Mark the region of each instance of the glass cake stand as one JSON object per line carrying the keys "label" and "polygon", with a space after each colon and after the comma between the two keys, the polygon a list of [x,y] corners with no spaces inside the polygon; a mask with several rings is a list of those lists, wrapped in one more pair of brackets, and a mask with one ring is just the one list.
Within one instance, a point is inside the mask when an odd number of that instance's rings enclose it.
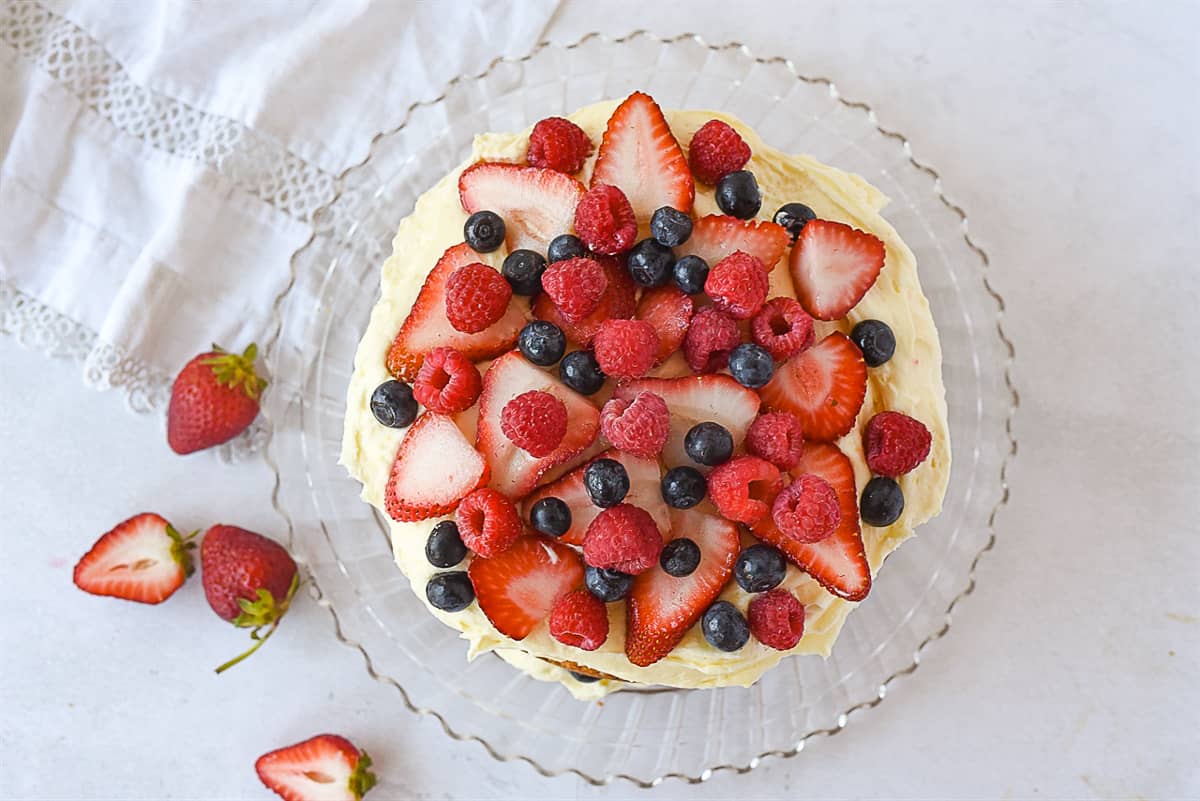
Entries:
{"label": "glass cake stand", "polygon": [[[272,433],[268,458],[278,475],[274,503],[287,522],[291,548],[316,580],[311,591],[333,616],[338,640],[362,653],[368,673],[396,691],[377,714],[393,719],[410,712],[435,717],[450,738],[476,741],[497,760],[523,760],[545,776],[571,772],[597,785],[620,779],[650,787],[670,778],[700,783],[717,771],[747,772],[769,757],[794,757],[812,737],[834,734],[882,700],[896,679],[915,670],[927,645],[947,633],[955,605],[974,588],[974,565],[994,542],[993,518],[1006,500],[1005,466],[1017,447],[1010,428],[1018,397],[1009,375],[1014,351],[1001,326],[1003,299],[988,285],[988,256],[968,237],[966,213],[943,194],[939,173],[913,157],[905,137],[880,125],[868,104],[846,100],[828,79],[799,75],[786,59],[757,57],[741,45],[711,45],[691,34],[664,40],[641,31],[616,40],[592,34],[570,45],[543,44],[523,58],[495,60],[483,73],[454,79],[439,98],[411,105],[398,128],[377,136],[365,161],[341,175],[338,198],[319,213],[314,238],[292,257],[294,281],[276,305],[277,331],[267,351],[273,388],[266,398]],[[719,109],[744,119],[769,143],[861,174],[893,200],[884,213],[914,251],[942,341],[955,465],[943,512],[887,560],[867,600],[851,615],[830,658],[790,657],[751,689],[615,693],[601,704],[577,702],[560,686],[528,679],[492,655],[465,662],[465,641],[427,614],[393,561],[384,523],[359,497],[359,485],[337,464],[347,388],[357,343],[377,298],[378,274],[399,221],[411,211],[417,197],[463,159],[478,132],[519,130],[546,116],[564,114],[597,100],[623,97],[637,88],[649,92],[663,107]]]}

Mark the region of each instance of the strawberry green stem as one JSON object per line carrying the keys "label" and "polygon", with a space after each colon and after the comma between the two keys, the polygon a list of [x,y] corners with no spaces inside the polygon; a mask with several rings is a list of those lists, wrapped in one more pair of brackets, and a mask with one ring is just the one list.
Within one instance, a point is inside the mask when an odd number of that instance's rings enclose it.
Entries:
{"label": "strawberry green stem", "polygon": [[[244,660],[257,651],[274,632],[277,628],[281,619],[287,611],[299,585],[299,572],[293,575],[287,594],[282,603],[277,605],[270,591],[260,588],[257,592],[257,600],[251,601],[243,599],[238,602],[243,612],[232,621],[236,626],[248,628],[253,627],[251,637],[255,642],[248,650],[219,666],[215,672],[219,674]],[[266,633],[260,635],[265,627]]]}

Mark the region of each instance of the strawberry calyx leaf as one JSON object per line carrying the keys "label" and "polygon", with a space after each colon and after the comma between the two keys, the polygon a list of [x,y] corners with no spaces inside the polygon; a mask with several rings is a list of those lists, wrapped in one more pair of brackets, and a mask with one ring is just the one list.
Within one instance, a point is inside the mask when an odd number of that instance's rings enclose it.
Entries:
{"label": "strawberry calyx leaf", "polygon": [[219,384],[231,388],[241,387],[249,398],[257,399],[268,384],[267,380],[257,375],[255,368],[255,362],[257,355],[257,345],[252,343],[245,348],[242,354],[230,353],[217,345],[213,344],[213,355],[203,360],[204,365],[211,367]]}
{"label": "strawberry calyx leaf", "polygon": [[238,602],[241,612],[231,623],[240,628],[253,628],[250,636],[255,643],[246,651],[216,668],[215,672],[219,674],[246,659],[261,647],[277,628],[280,621],[287,611],[300,583],[298,571],[293,577],[286,596],[281,602],[277,602],[269,590],[262,588],[257,589],[255,600],[239,599]]}
{"label": "strawberry calyx leaf", "polygon": [[193,540],[199,533],[199,529],[185,536],[168,523],[166,527],[166,533],[172,539],[171,557],[183,570],[186,578],[192,576],[195,571],[194,559],[191,551],[196,548],[196,544]]}
{"label": "strawberry calyx leaf", "polygon": [[354,769],[349,778],[349,788],[355,799],[359,799],[377,784],[377,776],[369,769],[373,763],[367,752],[361,751]]}

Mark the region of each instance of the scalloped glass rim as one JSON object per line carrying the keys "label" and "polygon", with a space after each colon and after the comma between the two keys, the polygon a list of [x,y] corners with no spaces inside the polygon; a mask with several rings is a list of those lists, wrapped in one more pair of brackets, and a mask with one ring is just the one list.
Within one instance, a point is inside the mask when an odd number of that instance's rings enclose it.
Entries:
{"label": "scalloped glass rim", "polygon": [[[973,589],[975,564],[994,543],[994,515],[1007,500],[1006,468],[1017,447],[1010,426],[1019,399],[1009,373],[1014,351],[1002,328],[1003,299],[987,284],[988,257],[968,236],[966,214],[943,195],[939,173],[913,158],[906,138],[879,125],[870,106],[842,98],[831,80],[799,75],[786,58],[756,58],[741,44],[710,45],[690,33],[664,40],[640,31],[615,40],[593,33],[570,45],[543,43],[520,59],[496,59],[482,74],[454,79],[439,98],[411,105],[401,126],[376,136],[366,159],[339,177],[339,195],[318,213],[315,236],[292,257],[293,282],[275,304],[277,330],[266,350],[273,388],[264,412],[273,425],[268,460],[276,473],[275,507],[287,522],[290,547],[314,578],[311,593],[331,611],[339,641],[360,651],[370,675],[398,690],[398,707],[436,718],[449,737],[479,742],[494,759],[524,761],[545,776],[573,773],[595,785],[623,779],[648,788],[669,777],[699,783],[720,770],[747,772],[767,757],[798,755],[808,738],[840,732],[854,714],[879,704],[895,679],[916,669],[924,649],[947,632],[954,606]],[[753,688],[614,694],[602,705],[575,702],[561,687],[528,679],[492,656],[463,664],[465,644],[424,610],[393,563],[383,522],[358,496],[358,486],[338,464],[345,391],[357,342],[377,295],[378,268],[390,250],[391,236],[418,196],[464,158],[475,132],[522,129],[538,119],[636,89],[650,92],[667,108],[719,108],[742,118],[772,144],[860,173],[893,199],[885,213],[918,256],[922,280],[942,336],[955,461],[945,511],[886,561],[869,600],[852,614],[831,658],[791,657]]]}

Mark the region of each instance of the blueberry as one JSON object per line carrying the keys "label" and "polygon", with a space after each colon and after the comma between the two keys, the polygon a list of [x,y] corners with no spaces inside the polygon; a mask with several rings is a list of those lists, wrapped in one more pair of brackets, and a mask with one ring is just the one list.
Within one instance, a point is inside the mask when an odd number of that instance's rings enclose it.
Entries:
{"label": "blueberry", "polygon": [[762,198],[756,179],[753,174],[746,170],[739,170],[728,174],[721,178],[716,187],[715,200],[722,211],[740,219],[752,219],[761,208]]}
{"label": "blueberry", "polygon": [[808,222],[816,218],[815,212],[806,205],[796,202],[783,204],[775,213],[773,221],[786,229],[790,235],[792,244],[795,243],[803,228]]}
{"label": "blueberry", "polygon": [[730,353],[728,366],[733,377],[743,386],[753,389],[761,388],[771,381],[774,371],[774,362],[769,352],[757,344],[744,343],[735,347]]}
{"label": "blueberry", "polygon": [[589,351],[580,350],[568,354],[562,361],[559,367],[559,375],[563,382],[572,389],[583,395],[592,395],[601,389],[605,383],[606,377],[600,368],[593,354]]}
{"label": "blueberry", "polygon": [[411,387],[407,384],[394,380],[389,380],[378,386],[374,391],[370,400],[371,411],[380,424],[393,428],[403,428],[411,424],[417,415],[418,405],[414,398]]}
{"label": "blueberry", "polygon": [[877,476],[870,479],[863,490],[860,501],[860,509],[862,521],[870,525],[878,527],[889,526],[898,519],[904,508],[904,497],[898,484],[893,478]]}
{"label": "blueberry", "polygon": [[466,572],[456,571],[440,573],[433,576],[426,585],[426,596],[430,604],[441,611],[450,612],[458,612],[468,607],[473,601],[475,597],[473,586]]}
{"label": "blueberry", "polygon": [[652,239],[645,239],[634,245],[627,258],[627,268],[634,281],[643,287],[655,287],[663,285],[670,280],[675,259],[671,249]]}
{"label": "blueberry", "polygon": [[701,624],[703,634],[706,640],[717,649],[728,652],[737,651],[747,643],[750,635],[750,630],[746,620],[733,604],[726,601],[717,601],[705,611]]}
{"label": "blueberry", "polygon": [[594,505],[603,508],[614,507],[623,501],[630,488],[630,481],[626,470],[621,463],[609,458],[602,458],[594,461],[584,469],[584,483],[588,494]]}
{"label": "blueberry", "polygon": [[660,555],[660,565],[667,574],[674,577],[686,577],[695,571],[701,560],[701,552],[699,546],[689,538],[676,538],[665,545]]}
{"label": "blueberry", "polygon": [[722,464],[731,458],[733,450],[733,438],[727,429],[715,422],[703,422],[692,427],[685,436],[684,447],[689,457],[699,464],[713,466]]}
{"label": "blueberry", "polygon": [[572,678],[581,683],[594,683],[600,680],[601,677],[593,676],[575,671],[568,671]]}
{"label": "blueberry", "polygon": [[578,237],[570,234],[563,234],[553,238],[548,247],[547,260],[551,263],[584,256],[586,252],[586,248]]}
{"label": "blueberry", "polygon": [[561,537],[570,529],[572,521],[571,510],[565,502],[555,497],[545,497],[534,503],[530,511],[530,521],[533,528],[541,532],[554,537]]}
{"label": "blueberry", "polygon": [[661,490],[663,498],[669,506],[679,509],[687,509],[696,506],[705,497],[707,489],[705,477],[697,470],[689,466],[679,466],[669,470],[664,476],[661,482]]}
{"label": "blueberry", "polygon": [[541,291],[541,278],[546,266],[546,259],[535,251],[523,249],[517,249],[508,254],[503,263],[501,273],[508,281],[513,289],[514,294],[528,296],[534,295]]}
{"label": "blueberry", "polygon": [[735,563],[734,577],[739,586],[745,591],[753,593],[765,592],[779,585],[786,575],[786,560],[782,553],[774,547],[759,543],[742,550]]}
{"label": "blueberry", "polygon": [[687,255],[675,262],[673,269],[673,277],[676,284],[682,291],[688,294],[696,294],[702,292],[709,272],[709,264],[697,255]]}
{"label": "blueberry", "polygon": [[532,320],[523,327],[518,337],[518,347],[527,360],[538,366],[551,366],[563,357],[566,347],[566,337],[562,330],[553,323],[540,320]]}
{"label": "blueberry", "polygon": [[633,576],[616,570],[596,568],[588,565],[585,569],[585,586],[592,595],[604,602],[613,602],[623,599],[628,593],[633,582]]}
{"label": "blueberry", "polygon": [[683,244],[692,235],[693,223],[689,214],[669,206],[665,206],[656,210],[652,215],[650,228],[652,236],[657,242],[666,247],[677,247]]}
{"label": "blueberry", "polygon": [[425,554],[428,560],[433,566],[441,568],[450,568],[458,564],[466,557],[468,550],[461,538],[459,530],[455,522],[451,520],[443,520],[434,526],[430,534],[425,547]]}
{"label": "blueberry", "polygon": [[894,333],[886,323],[878,320],[868,319],[860,322],[854,327],[851,333],[851,338],[859,347],[863,354],[866,364],[871,367],[877,367],[889,361],[895,353],[896,343]]}
{"label": "blueberry", "polygon": [[470,215],[464,225],[464,237],[467,244],[476,252],[485,253],[494,251],[504,243],[506,233],[505,224],[501,217],[491,211],[483,210]]}

